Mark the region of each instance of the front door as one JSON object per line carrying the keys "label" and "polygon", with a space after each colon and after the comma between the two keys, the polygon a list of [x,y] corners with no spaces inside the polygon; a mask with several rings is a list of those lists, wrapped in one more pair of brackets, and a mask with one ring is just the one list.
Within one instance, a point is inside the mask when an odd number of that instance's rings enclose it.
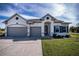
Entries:
{"label": "front door", "polygon": [[50,23],[46,22],[44,28],[44,35],[46,36],[50,36]]}

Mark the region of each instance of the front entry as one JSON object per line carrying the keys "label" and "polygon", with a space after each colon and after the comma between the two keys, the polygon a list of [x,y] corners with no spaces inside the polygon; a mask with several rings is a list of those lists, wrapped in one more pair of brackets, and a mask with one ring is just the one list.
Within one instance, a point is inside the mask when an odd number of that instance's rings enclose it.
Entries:
{"label": "front entry", "polygon": [[50,22],[46,22],[44,26],[44,35],[46,36],[50,36],[50,25],[51,23]]}

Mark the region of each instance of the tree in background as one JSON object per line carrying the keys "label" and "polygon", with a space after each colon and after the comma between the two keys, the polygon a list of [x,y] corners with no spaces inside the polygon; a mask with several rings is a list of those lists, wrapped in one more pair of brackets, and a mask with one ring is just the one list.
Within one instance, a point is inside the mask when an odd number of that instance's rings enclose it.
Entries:
{"label": "tree in background", "polygon": [[77,23],[76,26],[76,32],[79,33],[79,23]]}
{"label": "tree in background", "polygon": [[76,33],[74,32],[76,32],[76,28],[73,26],[70,27],[70,32]]}
{"label": "tree in background", "polygon": [[79,33],[79,23],[77,23],[76,26],[71,26],[70,28],[70,32],[77,33]]}

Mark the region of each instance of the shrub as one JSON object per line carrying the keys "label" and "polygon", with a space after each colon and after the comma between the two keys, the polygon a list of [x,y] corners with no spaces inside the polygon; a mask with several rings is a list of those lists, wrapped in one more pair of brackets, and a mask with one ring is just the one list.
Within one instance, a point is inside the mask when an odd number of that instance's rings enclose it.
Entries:
{"label": "shrub", "polygon": [[64,36],[67,38],[68,38],[71,36],[69,35]]}
{"label": "shrub", "polygon": [[53,38],[63,38],[63,36],[55,34],[53,34]]}
{"label": "shrub", "polygon": [[5,33],[4,33],[0,35],[0,37],[4,37],[5,35]]}
{"label": "shrub", "polygon": [[57,36],[57,34],[53,34],[53,38],[56,38]]}

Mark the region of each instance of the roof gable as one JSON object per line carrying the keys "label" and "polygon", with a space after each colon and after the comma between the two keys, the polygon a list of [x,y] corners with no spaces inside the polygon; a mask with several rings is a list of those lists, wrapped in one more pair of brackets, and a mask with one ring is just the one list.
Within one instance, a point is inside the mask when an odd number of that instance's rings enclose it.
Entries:
{"label": "roof gable", "polygon": [[53,20],[54,22],[55,18],[48,13],[49,14],[47,14],[40,19],[44,19],[43,20],[47,17],[50,17],[52,21]]}
{"label": "roof gable", "polygon": [[14,17],[18,16],[19,17],[20,17],[24,20],[26,21],[26,19],[21,16],[20,15],[16,13],[17,14],[12,15],[10,18],[3,22],[4,23],[6,23]]}
{"label": "roof gable", "polygon": [[48,13],[49,14],[47,14],[40,19],[45,20],[46,17],[50,17],[52,21],[56,22],[54,23],[60,23],[64,21],[59,20],[52,16]]}
{"label": "roof gable", "polygon": [[20,17],[28,23],[39,23],[43,21],[44,20],[46,20],[44,18],[49,16],[53,22],[54,21],[56,23],[65,23],[65,22],[57,19],[49,14],[47,14],[41,18],[39,19],[31,19],[27,20],[18,14],[17,13],[12,16],[7,20],[2,23],[5,23],[6,24],[9,20],[16,16],[16,15]]}

